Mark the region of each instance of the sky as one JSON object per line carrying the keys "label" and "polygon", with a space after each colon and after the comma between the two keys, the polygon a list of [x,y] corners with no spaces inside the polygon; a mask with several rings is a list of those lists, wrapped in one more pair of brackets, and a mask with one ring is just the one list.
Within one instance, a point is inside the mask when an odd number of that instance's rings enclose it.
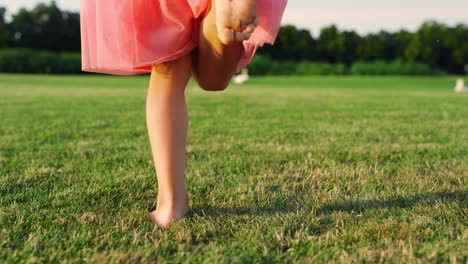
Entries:
{"label": "sky", "polygon": [[[313,0],[289,0],[283,19],[283,24],[292,24],[300,28],[304,28],[309,30],[316,36],[322,27],[332,24],[336,24],[340,29],[347,30],[354,30],[362,34],[372,32],[376,32],[382,29],[389,31],[396,31],[402,29],[413,31],[419,27],[424,21],[435,20],[451,25],[459,23],[463,23],[468,25],[468,0],[393,0],[389,1],[375,0],[327,0],[323,1]],[[50,0],[0,0],[0,6],[4,6],[8,9],[10,14],[15,12],[21,7],[31,8],[36,4],[40,2],[47,2]],[[79,11],[80,0],[56,0],[59,7],[65,9]],[[132,1],[130,0],[120,0],[123,1]]]}

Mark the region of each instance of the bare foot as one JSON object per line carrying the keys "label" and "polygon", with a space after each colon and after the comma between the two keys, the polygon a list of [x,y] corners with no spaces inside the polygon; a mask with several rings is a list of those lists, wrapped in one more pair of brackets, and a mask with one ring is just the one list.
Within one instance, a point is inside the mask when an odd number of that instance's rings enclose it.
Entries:
{"label": "bare foot", "polygon": [[255,29],[259,24],[259,20],[257,16],[257,7],[256,0],[213,0],[216,10],[216,24],[218,32],[218,36],[221,42],[226,45],[236,42],[240,42],[246,40],[248,40]]}
{"label": "bare foot", "polygon": [[166,201],[162,202],[158,199],[157,207],[155,211],[149,213],[149,219],[160,227],[163,228],[168,228],[171,223],[176,220],[182,218],[188,214],[189,210],[189,206],[188,195],[182,199],[178,200]]}

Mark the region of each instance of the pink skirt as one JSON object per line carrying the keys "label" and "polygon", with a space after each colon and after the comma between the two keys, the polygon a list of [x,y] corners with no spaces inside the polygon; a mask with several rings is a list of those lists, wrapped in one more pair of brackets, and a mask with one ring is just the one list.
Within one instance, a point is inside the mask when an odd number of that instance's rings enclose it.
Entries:
{"label": "pink skirt", "polygon": [[[81,0],[82,71],[96,72],[119,75],[133,75],[151,72],[151,65],[158,63],[173,60],[190,53],[198,44],[198,31],[201,20],[209,7],[211,0]],[[238,71],[248,64],[253,57],[258,47],[266,43],[273,44],[278,32],[287,0],[257,0],[260,23],[249,40],[243,42],[244,50],[237,67]]]}

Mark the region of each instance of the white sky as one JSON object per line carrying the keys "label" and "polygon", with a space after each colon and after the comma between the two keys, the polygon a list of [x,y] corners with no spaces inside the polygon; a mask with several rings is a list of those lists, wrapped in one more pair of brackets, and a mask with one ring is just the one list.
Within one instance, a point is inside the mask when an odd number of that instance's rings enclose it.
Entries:
{"label": "white sky", "polygon": [[[451,25],[459,23],[468,24],[468,0],[393,0],[389,1],[375,0],[327,0],[323,1],[313,0],[290,0],[284,16],[283,23],[293,24],[301,28],[308,28],[315,36],[322,27],[333,23],[337,24],[340,29],[352,29],[362,33],[375,32],[383,29],[391,31],[395,31],[403,28],[409,30],[414,30],[424,21],[432,19]],[[0,0],[0,6],[4,6],[10,11],[9,13],[15,12],[21,7],[31,8],[36,4],[40,2],[47,2],[50,0]],[[57,4],[64,9],[79,11],[80,0],[56,0]],[[123,1],[133,1],[131,0],[120,0]]]}

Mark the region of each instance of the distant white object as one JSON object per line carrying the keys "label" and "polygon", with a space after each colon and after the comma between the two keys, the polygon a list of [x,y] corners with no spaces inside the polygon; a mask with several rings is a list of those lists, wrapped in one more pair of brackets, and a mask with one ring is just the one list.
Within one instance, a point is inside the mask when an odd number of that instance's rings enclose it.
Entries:
{"label": "distant white object", "polygon": [[240,72],[242,73],[237,75],[231,80],[236,84],[241,84],[246,83],[249,79],[248,69],[244,69]]}
{"label": "distant white object", "polygon": [[464,80],[460,78],[460,79],[457,80],[455,88],[455,92],[468,92],[468,86],[464,86]]}

